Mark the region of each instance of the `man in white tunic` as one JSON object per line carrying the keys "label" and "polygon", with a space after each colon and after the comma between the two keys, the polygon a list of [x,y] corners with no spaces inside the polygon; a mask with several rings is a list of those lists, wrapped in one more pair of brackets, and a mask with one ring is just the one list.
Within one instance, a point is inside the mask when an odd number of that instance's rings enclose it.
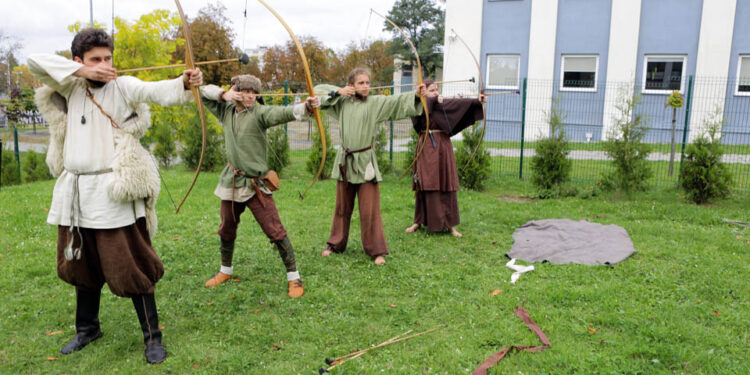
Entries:
{"label": "man in white tunic", "polygon": [[58,55],[37,55],[27,58],[31,73],[46,86],[37,91],[37,104],[50,124],[50,143],[47,159],[51,172],[59,177],[55,185],[47,223],[58,226],[57,271],[60,278],[76,287],[76,335],[60,352],[65,355],[76,351],[102,336],[98,318],[101,289],[106,282],[113,294],[132,299],[143,332],[146,358],[149,363],[160,363],[166,359],[167,353],[162,343],[154,294],[155,285],[164,273],[163,265],[152,247],[150,237],[156,229],[155,203],[159,192],[159,179],[155,164],[146,150],[137,142],[151,123],[147,103],[169,106],[187,102],[191,99],[189,88],[203,83],[199,69],[188,70],[178,79],[146,83],[134,77],[118,77],[112,63],[113,41],[105,31],[97,29],[84,29],[77,34],[72,43],[72,61]]}

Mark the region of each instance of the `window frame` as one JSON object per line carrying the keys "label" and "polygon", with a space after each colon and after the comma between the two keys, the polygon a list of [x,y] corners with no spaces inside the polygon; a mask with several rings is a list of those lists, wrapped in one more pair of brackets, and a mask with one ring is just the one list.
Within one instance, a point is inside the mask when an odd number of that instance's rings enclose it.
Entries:
{"label": "window frame", "polygon": [[[499,53],[489,54],[489,52],[486,56],[486,65],[485,69],[486,85],[486,89],[506,90],[518,90],[520,86],[521,60],[521,54],[507,54]],[[516,58],[517,66],[517,73],[516,78],[515,85],[490,85],[490,58],[495,56],[510,57]]]}
{"label": "window frame", "polygon": [[737,70],[734,96],[750,96],[750,91],[739,91],[740,81],[741,76],[740,75],[743,59],[747,59],[747,62],[750,66],[750,54],[739,54],[738,59]]}
{"label": "window frame", "polygon": [[646,79],[648,72],[647,68],[649,60],[656,61],[662,60],[673,61],[677,59],[682,59],[682,68],[679,92],[684,94],[685,81],[687,68],[687,55],[677,54],[670,55],[666,54],[659,55],[653,54],[655,55],[644,55],[642,71],[642,79],[641,81],[643,94],[663,94],[668,95],[676,90],[670,89],[646,89]]}
{"label": "window frame", "polygon": [[[598,92],[599,62],[599,54],[561,54],[560,75],[560,82],[559,91],[580,92]],[[565,59],[567,57],[576,57],[595,58],[594,77],[594,88],[564,87]]]}

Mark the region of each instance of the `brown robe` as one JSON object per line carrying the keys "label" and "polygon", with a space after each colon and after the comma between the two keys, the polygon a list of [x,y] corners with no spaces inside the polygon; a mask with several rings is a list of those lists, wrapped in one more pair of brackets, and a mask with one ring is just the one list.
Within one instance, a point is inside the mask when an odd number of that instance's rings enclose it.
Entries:
{"label": "brown robe", "polygon": [[[415,165],[413,188],[416,192],[414,223],[427,226],[428,230],[435,232],[450,229],[459,224],[460,220],[456,193],[459,189],[458,175],[453,148],[450,137],[459,133],[476,122],[483,119],[483,111],[481,102],[477,98],[467,99],[446,99],[440,104],[436,98],[429,98],[428,107],[431,122],[430,127],[430,134]],[[412,118],[413,127],[419,134],[419,144],[425,141],[426,120],[424,114]]]}

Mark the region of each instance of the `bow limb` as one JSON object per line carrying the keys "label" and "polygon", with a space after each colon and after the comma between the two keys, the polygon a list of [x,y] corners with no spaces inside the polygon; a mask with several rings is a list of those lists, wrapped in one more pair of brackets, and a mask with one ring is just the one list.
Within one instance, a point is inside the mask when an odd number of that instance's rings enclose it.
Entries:
{"label": "bow limb", "polygon": [[[418,85],[423,85],[423,80],[422,67],[420,58],[417,49],[404,31],[390,19],[374,10],[371,8],[371,12],[381,17],[399,31],[403,38],[406,40],[416,59],[417,65],[417,73]],[[426,98],[421,93],[419,97],[423,108],[426,121],[425,137],[422,143],[418,145],[414,159],[401,175],[398,180],[403,178],[414,165],[418,159],[426,143],[428,138],[427,134],[429,134],[430,121],[428,108],[426,102]]]}
{"label": "bow limb", "polygon": [[[263,0],[257,0],[277,18],[287,31],[294,42],[301,59],[304,70],[308,92],[308,96],[315,96],[309,65],[303,48],[301,44],[289,26],[279,14]],[[313,108],[313,112],[314,116],[320,136],[320,140],[322,149],[322,158],[317,172],[312,182],[300,196],[300,199],[304,199],[304,196],[309,190],[318,180],[325,166],[327,150],[327,145],[325,137],[325,130],[323,126],[319,111],[317,108]]]}
{"label": "bow limb", "polygon": [[[450,29],[453,33],[462,44],[468,51],[474,62],[477,68],[478,73],[479,85],[480,89],[479,98],[480,101],[485,92],[485,87],[482,75],[481,67],[477,58],[474,54],[471,49],[465,41],[456,33],[454,29]],[[486,118],[486,104],[482,102],[484,125],[483,125],[480,139],[475,149],[461,171],[463,173],[476,155],[484,139],[485,133],[487,127]]]}
{"label": "bow limb", "polygon": [[[202,142],[200,158],[192,181],[184,196],[180,201],[176,209],[176,213],[179,213],[180,209],[192,190],[200,173],[206,150],[207,130],[206,118],[201,95],[197,87],[191,85],[190,88],[195,100],[196,105],[198,109],[202,127]],[[182,27],[185,40],[185,65],[187,69],[194,69],[195,65],[191,39],[191,34],[188,21],[185,16],[180,3],[179,0],[175,0],[183,25]]]}

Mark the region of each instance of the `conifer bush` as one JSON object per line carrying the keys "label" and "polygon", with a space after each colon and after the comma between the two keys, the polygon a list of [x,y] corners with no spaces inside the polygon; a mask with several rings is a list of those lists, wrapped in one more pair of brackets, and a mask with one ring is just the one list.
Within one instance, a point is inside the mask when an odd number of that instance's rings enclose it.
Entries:
{"label": "conifer bush", "polygon": [[[199,115],[197,113],[185,124],[179,128],[178,135],[183,144],[183,148],[179,153],[187,168],[192,169],[196,168],[200,159],[202,136],[202,129]],[[222,129],[218,126],[217,121],[213,116],[207,116],[207,135],[205,156],[201,168],[202,171],[209,171],[215,168],[224,166],[226,162],[223,137],[221,133]]]}
{"label": "conifer bush", "polygon": [[721,142],[720,128],[724,121],[721,111],[717,110],[715,120],[707,120],[706,125],[707,131],[693,143],[687,147],[686,154],[680,173],[680,184],[686,193],[686,197],[697,204],[705,203],[715,198],[724,198],[729,194],[732,177],[727,165],[720,161],[724,153]]}
{"label": "conifer bush", "polygon": [[385,127],[380,126],[376,140],[376,155],[379,171],[380,169],[381,174],[385,174],[391,171],[392,167],[389,156],[389,151],[387,150],[388,144],[388,138],[387,133]]}
{"label": "conifer bush", "polygon": [[[337,150],[333,148],[330,135],[330,127],[328,117],[323,111],[320,111],[322,121],[325,132],[325,138],[327,147],[325,164],[322,172],[319,178],[322,180],[330,177],[334,160],[336,159]],[[312,145],[306,164],[306,170],[314,176],[317,172],[321,162],[322,156],[322,149],[320,141],[320,135],[318,131],[313,132],[311,137]]]}
{"label": "conifer bush", "polygon": [[50,173],[45,161],[46,153],[38,153],[32,150],[28,150],[22,160],[22,173],[24,182],[30,182],[47,180],[52,179],[52,175]]}
{"label": "conifer bush", "polygon": [[643,142],[646,130],[645,121],[642,114],[634,114],[635,107],[639,104],[641,99],[640,94],[632,97],[627,97],[616,105],[617,114],[614,126],[610,132],[607,140],[604,144],[604,150],[611,159],[615,170],[604,176],[603,186],[609,190],[615,190],[628,194],[637,191],[644,191],[647,187],[647,181],[653,173],[648,164],[647,158],[651,150],[649,145]]}
{"label": "conifer bush", "polygon": [[267,162],[270,169],[274,170],[280,175],[282,171],[289,163],[290,157],[290,147],[287,133],[282,126],[278,126],[267,131],[268,148],[267,153]]}
{"label": "conifer bush", "polygon": [[463,141],[455,152],[459,181],[461,185],[469,189],[476,190],[483,190],[485,181],[489,178],[490,170],[490,153],[484,149],[483,142],[479,147],[475,156],[467,166],[466,165],[477,146],[481,140],[482,131],[478,121],[476,124],[462,131]]}
{"label": "conifer bush", "polygon": [[564,116],[560,108],[558,98],[552,107],[549,118],[549,136],[537,142],[535,151],[536,155],[531,159],[531,168],[533,172],[532,182],[537,187],[537,194],[539,198],[554,198],[560,196],[567,196],[576,194],[575,188],[566,185],[569,181],[572,163],[567,157],[570,151],[564,129]]}
{"label": "conifer bush", "polygon": [[3,186],[17,185],[21,182],[18,174],[17,167],[17,162],[15,157],[12,151],[8,150],[3,150],[1,164],[2,162],[2,173],[0,177],[0,184]]}
{"label": "conifer bush", "polygon": [[412,162],[414,157],[416,153],[418,138],[418,133],[414,131],[410,131],[410,138],[406,145],[407,150],[406,157],[402,159],[401,165],[402,169],[406,170]]}
{"label": "conifer bush", "polygon": [[155,123],[151,129],[150,128],[151,137],[156,143],[152,152],[154,156],[158,160],[160,165],[165,168],[169,168],[172,164],[177,153],[177,148],[175,142],[175,137],[174,132],[169,124],[161,122]]}

